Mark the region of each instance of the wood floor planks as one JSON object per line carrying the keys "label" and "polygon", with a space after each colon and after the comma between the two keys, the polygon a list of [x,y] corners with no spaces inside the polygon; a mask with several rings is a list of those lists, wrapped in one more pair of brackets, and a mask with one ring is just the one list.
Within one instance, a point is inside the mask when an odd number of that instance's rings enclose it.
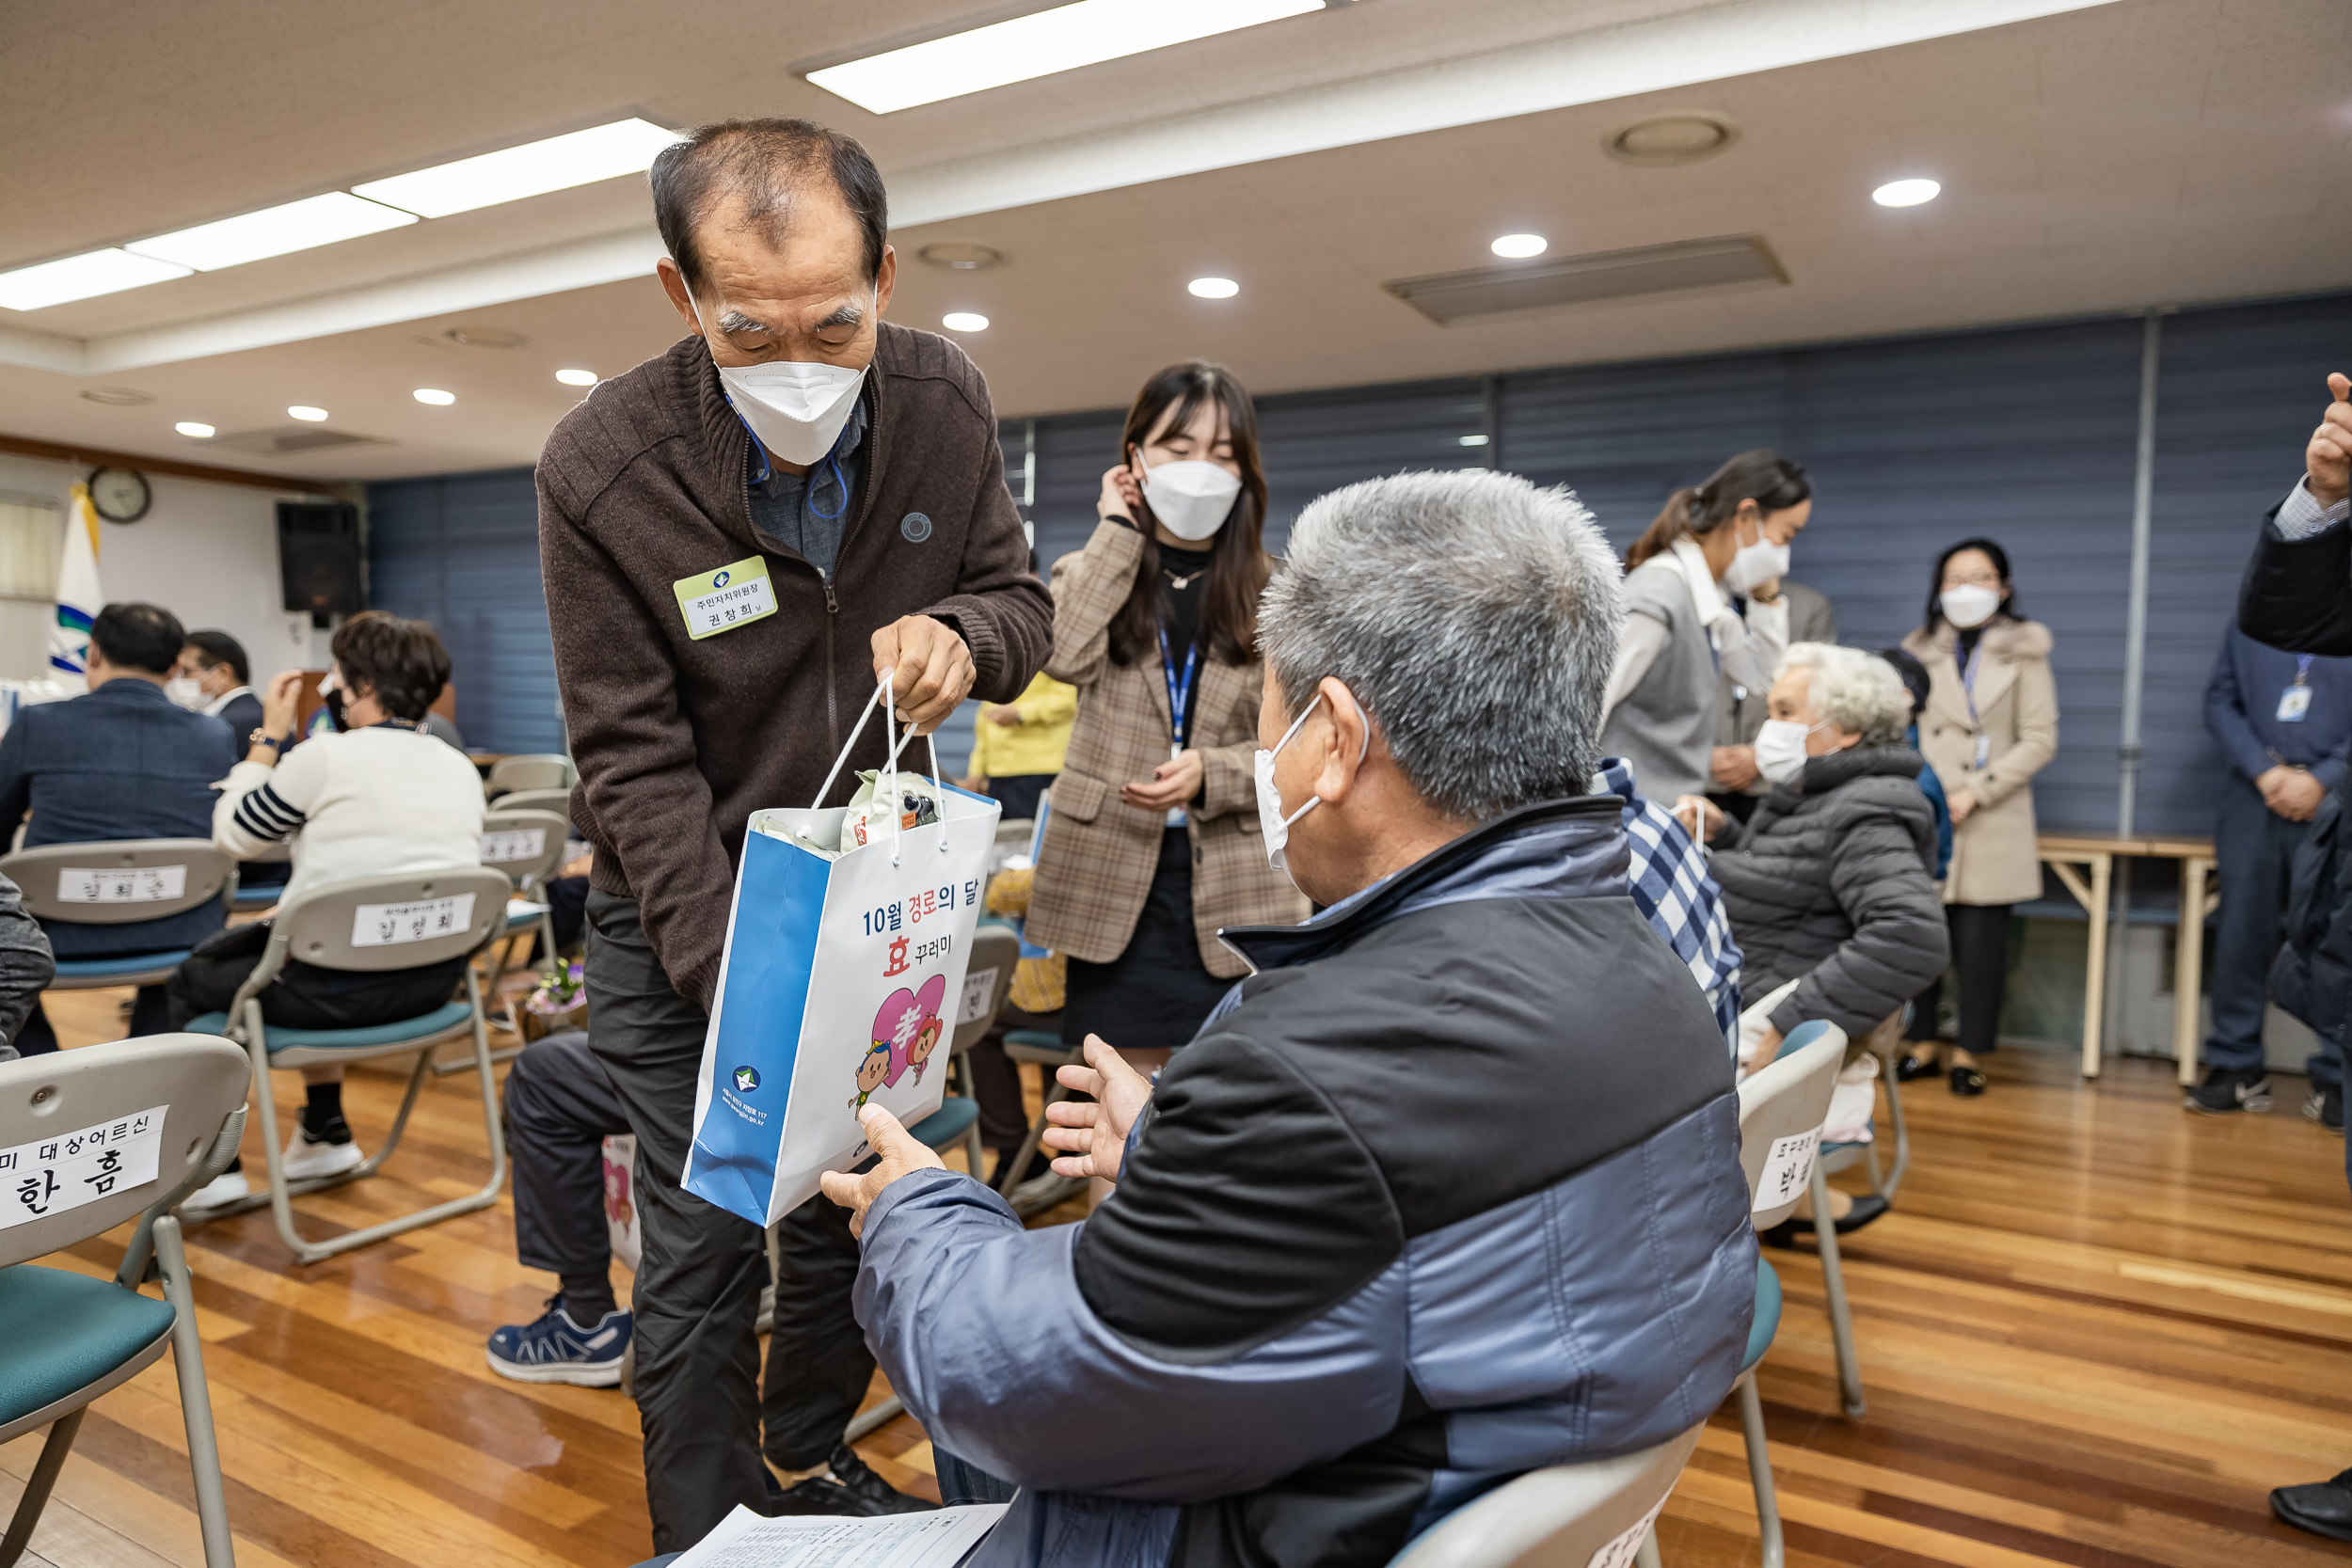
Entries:
{"label": "wood floor planks", "polygon": [[[2085,1085],[2062,1054],[2008,1051],[1995,1059],[1992,1094],[1963,1101],[1932,1082],[1906,1086],[1915,1159],[1894,1214],[1849,1239],[1843,1255],[1870,1409],[1859,1421],[1841,1416],[1820,1272],[1809,1247],[1772,1255],[1787,1291],[1782,1327],[1759,1374],[1791,1565],[1867,1564],[1872,1568],[2295,1568],[2352,1563],[2352,1549],[2292,1531],[2268,1517],[2265,1491],[2352,1465],[2352,1215],[2340,1143],[2293,1113],[2300,1081],[2286,1079],[2273,1116],[2215,1120],[2182,1114],[2167,1065],[2125,1060]],[[506,1383],[482,1358],[490,1328],[534,1316],[553,1282],[515,1263],[511,1205],[497,1207],[308,1269],[291,1262],[264,1212],[191,1229],[188,1239],[241,1562],[249,1568],[628,1565],[649,1553],[635,1411],[617,1392]],[[192,1568],[200,1563],[176,1387],[167,1360],[96,1404],[32,1550],[50,1568]],[[305,1233],[326,1235],[472,1189],[487,1171],[474,1085],[457,1076],[429,1084],[387,1175],[297,1203]],[[1659,1525],[1670,1568],[1723,1568],[1757,1562],[1754,1505],[1735,1413],[1717,1415]],[[860,1451],[894,1485],[936,1497],[932,1448],[904,1417],[871,1435]],[[398,1106],[405,1074],[390,1067],[356,1069],[345,1101],[363,1145],[373,1148]],[[52,1016],[69,1045],[118,1035],[119,996],[82,991],[50,998]],[[0,1448],[0,1508],[11,1503],[39,1449],[37,1436]],[[103,1275],[119,1257],[119,1234],[77,1247],[57,1264]]]}

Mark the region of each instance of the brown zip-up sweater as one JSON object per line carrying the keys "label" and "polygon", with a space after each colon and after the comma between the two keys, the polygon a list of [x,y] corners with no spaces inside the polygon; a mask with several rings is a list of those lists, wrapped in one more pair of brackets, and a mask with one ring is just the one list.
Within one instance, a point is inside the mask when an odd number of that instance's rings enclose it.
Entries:
{"label": "brown zip-up sweater", "polygon": [[[810,804],[873,687],[870,634],[907,614],[931,615],[954,627],[972,650],[977,697],[999,702],[1016,698],[1051,650],[1051,597],[1031,571],[1021,522],[1004,483],[996,424],[983,377],[960,347],[935,335],[883,323],[864,396],[868,420],[852,509],[830,584],[799,554],[763,549],[753,531],[747,476],[749,435],[728,404],[703,341],[694,337],[595,389],[551,434],[537,469],[542,563],[561,693],[580,778],[571,816],[595,847],[592,886],[638,897],[649,939],[677,991],[707,1009],[711,1004],[725,937],[736,861],[754,810]],[[672,585],[755,556],[765,556],[778,612],[698,641],[690,638]],[[887,748],[882,722],[872,719],[833,791],[834,804],[848,800],[851,768],[878,767]]]}

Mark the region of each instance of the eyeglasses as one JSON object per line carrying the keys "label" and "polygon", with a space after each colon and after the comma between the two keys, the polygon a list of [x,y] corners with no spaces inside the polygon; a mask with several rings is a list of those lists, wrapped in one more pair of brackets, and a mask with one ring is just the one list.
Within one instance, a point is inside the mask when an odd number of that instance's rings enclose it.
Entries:
{"label": "eyeglasses", "polygon": [[1948,571],[1943,578],[1941,586],[1945,589],[1965,586],[1975,586],[1998,590],[2003,581],[1996,572],[1982,570],[1974,572],[1959,571]]}

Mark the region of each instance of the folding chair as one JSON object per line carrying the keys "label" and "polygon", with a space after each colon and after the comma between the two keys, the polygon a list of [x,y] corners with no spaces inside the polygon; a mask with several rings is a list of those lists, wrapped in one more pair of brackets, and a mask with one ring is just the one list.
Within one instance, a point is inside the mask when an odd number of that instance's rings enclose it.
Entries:
{"label": "folding chair", "polygon": [[1632,1561],[1658,1568],[1652,1524],[1683,1470],[1704,1430],[1703,1423],[1651,1449],[1601,1460],[1547,1467],[1525,1474],[1459,1507],[1406,1545],[1391,1568],[1553,1568],[1554,1564],[1619,1568]]}
{"label": "folding chair", "polygon": [[560,753],[505,755],[493,765],[485,782],[485,800],[496,800],[511,792],[568,789],[578,779],[571,758]]}
{"label": "folding chair", "polygon": [[1049,1125],[1045,1108],[1069,1097],[1070,1091],[1058,1083],[1057,1069],[1068,1065],[1083,1065],[1083,1048],[1065,1046],[1058,1036],[1041,1031],[1012,1030],[1004,1035],[1004,1052],[1013,1062],[1039,1064],[1044,1082],[1041,1108],[1016,1155],[1003,1165],[994,1186],[1023,1218],[1053,1207],[1088,1186],[1086,1179],[1062,1177],[1050,1172],[1024,1183],[1019,1179],[1041,1146],[1042,1135]]}
{"label": "folding chair", "polygon": [[[544,884],[562,864],[567,824],[562,815],[542,811],[508,810],[502,800],[484,816],[481,849],[482,865],[509,877],[515,898],[544,905]],[[486,1006],[496,1005],[503,976],[512,969],[508,961],[515,940],[535,930],[542,948],[542,969],[549,972],[558,961],[551,911],[544,907],[534,911],[504,913],[501,934],[491,944],[485,990]],[[436,1079],[471,1069],[471,1062],[462,1059],[433,1062],[431,1073]],[[521,1044],[492,1053],[493,1064],[508,1061],[520,1054]]]}
{"label": "folding chair", "polygon": [[520,789],[500,796],[494,807],[500,811],[538,811],[551,813],[565,820],[568,833],[568,814],[571,792],[569,786],[541,789]]}
{"label": "folding chair", "polygon": [[[1843,1030],[1819,1021],[1801,1024],[1789,1034],[1775,1059],[1739,1085],[1741,1162],[1752,1194],[1752,1221],[1759,1231],[1787,1218],[1804,1191],[1812,1194],[1817,1214],[1827,1212],[1827,1188],[1820,1176],[1817,1144],[1847,1042]],[[1771,1346],[1780,1320],[1782,1294],[1776,1273],[1759,1257],[1755,1318],[1735,1390],[1739,1400],[1746,1450],[1758,1513],[1762,1568],[1784,1568],[1785,1550],[1755,1369]],[[1825,1280],[1836,1278],[1835,1232],[1830,1230],[1822,1253]]]}
{"label": "folding chair", "polygon": [[[495,1203],[504,1180],[506,1156],[479,977],[469,964],[465,971],[466,1001],[452,1001],[419,1017],[352,1028],[311,1030],[268,1025],[259,995],[290,959],[339,971],[384,972],[473,957],[503,931],[510,881],[497,870],[470,868],[342,880],[315,889],[279,907],[264,954],[226,1011],[192,1020],[191,1031],[228,1037],[246,1050],[262,1125],[269,1190],[191,1216],[197,1222],[271,1206],[280,1237],[300,1262],[310,1263]],[[470,1032],[492,1164],[487,1182],[474,1193],[316,1243],[304,1241],[294,1228],[291,1198],[374,1175],[398,1146],[439,1042]],[[284,1175],[270,1072],[408,1053],[418,1057],[400,1111],[378,1151],[347,1172],[290,1182]]]}
{"label": "folding chair", "polygon": [[[175,1359],[206,1568],[233,1568],[233,1553],[184,1247],[171,1207],[224,1168],[236,1152],[246,1118],[244,1054],[223,1039],[185,1034],[150,1037],[0,1063],[0,1151],[11,1189],[23,1182],[50,1199],[46,1212],[0,1230],[0,1444],[47,1426],[50,1432],[0,1545],[0,1568],[11,1568],[26,1549],[88,1405],[172,1351]],[[29,1262],[101,1234],[135,1216],[139,1223],[112,1282]],[[138,1285],[154,1277],[165,1287],[162,1301],[138,1293]]]}
{"label": "folding chair", "polygon": [[[21,850],[0,859],[0,871],[22,889],[26,911],[40,920],[76,925],[119,925],[171,916],[227,896],[233,879],[233,862],[206,839],[155,839],[62,844]],[[56,960],[52,990],[154,985],[166,981],[192,951],[185,947],[130,955]]]}
{"label": "folding chair", "polygon": [[274,906],[283,893],[285,884],[283,880],[248,887],[243,883],[242,865],[267,863],[283,864],[291,861],[292,842],[288,840],[272,844],[247,861],[239,863],[240,874],[230,906],[232,911],[262,910]]}

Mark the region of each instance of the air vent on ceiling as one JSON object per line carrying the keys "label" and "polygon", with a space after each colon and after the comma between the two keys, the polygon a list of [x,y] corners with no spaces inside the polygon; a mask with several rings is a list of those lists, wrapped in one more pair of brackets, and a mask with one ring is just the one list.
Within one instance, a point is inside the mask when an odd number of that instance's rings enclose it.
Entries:
{"label": "air vent on ceiling", "polygon": [[1552,259],[1389,282],[1386,289],[1439,325],[1501,315],[1618,302],[1671,293],[1787,284],[1788,277],[1759,236],[1731,236]]}
{"label": "air vent on ceiling", "polygon": [[216,448],[227,448],[263,456],[306,454],[360,446],[394,444],[389,440],[299,424],[220,436],[208,445]]}

